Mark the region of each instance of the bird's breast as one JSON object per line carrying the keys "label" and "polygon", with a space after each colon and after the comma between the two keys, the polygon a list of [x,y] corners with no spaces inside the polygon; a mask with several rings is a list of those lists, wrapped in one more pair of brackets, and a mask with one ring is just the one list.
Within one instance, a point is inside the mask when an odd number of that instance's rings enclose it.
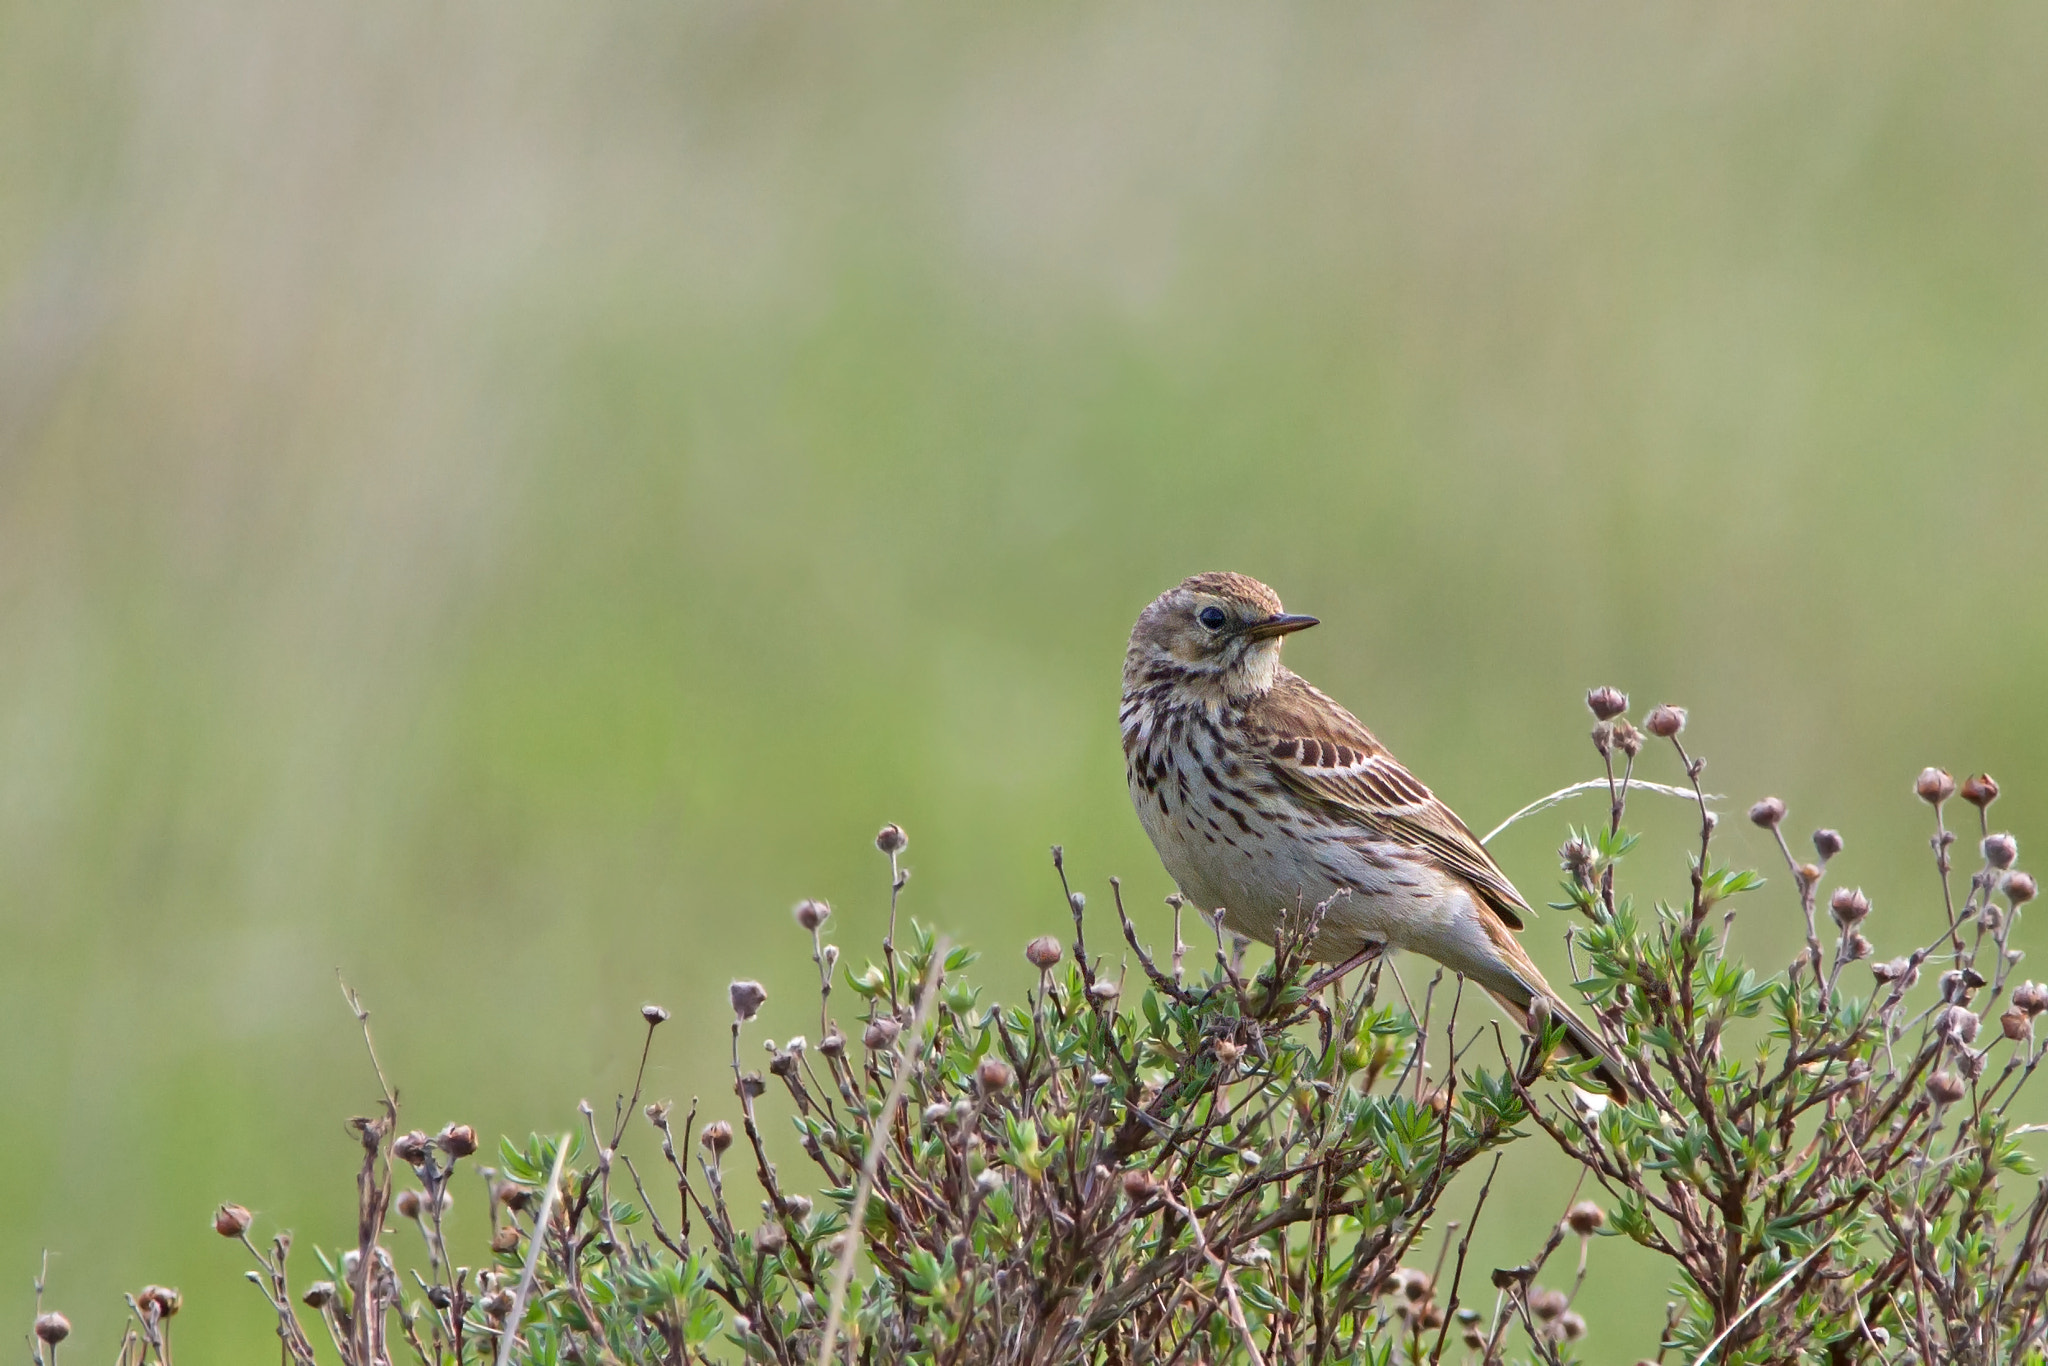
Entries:
{"label": "bird's breast", "polygon": [[1428,913],[1428,871],[1398,857],[1370,836],[1298,800],[1280,784],[1241,723],[1203,707],[1176,708],[1127,697],[1122,719],[1130,796],[1163,864],[1182,892],[1202,910],[1225,909],[1231,928],[1271,943],[1284,916],[1299,914],[1332,899],[1318,957],[1344,956],[1368,939],[1402,941],[1410,936],[1410,920]]}

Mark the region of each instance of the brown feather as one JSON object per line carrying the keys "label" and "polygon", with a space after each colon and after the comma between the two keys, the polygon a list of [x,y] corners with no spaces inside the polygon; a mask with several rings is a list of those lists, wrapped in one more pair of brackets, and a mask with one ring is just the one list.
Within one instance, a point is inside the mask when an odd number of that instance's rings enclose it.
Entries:
{"label": "brown feather", "polygon": [[1248,707],[1248,723],[1262,729],[1270,769],[1293,794],[1373,833],[1426,851],[1444,871],[1470,886],[1478,899],[1507,925],[1519,931],[1530,908],[1470,829],[1417,779],[1349,711],[1284,667],[1271,690]]}

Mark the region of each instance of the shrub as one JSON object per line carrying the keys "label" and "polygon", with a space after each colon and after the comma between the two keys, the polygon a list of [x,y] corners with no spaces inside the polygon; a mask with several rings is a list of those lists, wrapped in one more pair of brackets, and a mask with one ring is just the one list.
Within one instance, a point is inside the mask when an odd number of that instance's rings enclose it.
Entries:
{"label": "shrub", "polygon": [[[1590,1019],[1631,1083],[1625,1104],[1579,1092],[1556,1025],[1532,1047],[1461,1019],[1464,983],[1439,971],[1414,995],[1382,963],[1326,983],[1302,954],[1327,906],[1295,915],[1269,963],[1248,972],[1244,944],[1173,902],[1173,942],[1160,961],[1144,947],[1112,880],[1118,965],[1088,945],[1086,900],[1065,886],[1073,933],[1025,946],[1038,985],[1014,1005],[984,1004],[964,973],[975,957],[913,922],[896,943],[904,833],[887,826],[876,842],[891,864],[891,926],[879,964],[842,969],[822,901],[796,908],[819,978],[819,1038],[767,1043],[766,1075],[744,1066],[741,1046],[766,995],[753,981],[732,984],[729,1035],[737,1123],[639,1103],[639,1079],[604,1125],[586,1104],[579,1132],[504,1144],[490,1168],[491,1244],[458,1266],[440,1227],[448,1184],[478,1146],[467,1127],[401,1132],[396,1097],[354,1127],[362,1142],[356,1246],[295,1291],[285,1233],[258,1247],[246,1211],[223,1205],[215,1229],[248,1245],[290,1363],[319,1359],[300,1307],[347,1366],[413,1356],[423,1362],[1255,1362],[1565,1361],[1587,1328],[1576,1308],[1591,1237],[1624,1235],[1670,1261],[1677,1294],[1658,1349],[1689,1361],[2014,1360],[2038,1355],[2048,1272],[2041,1264],[2048,1186],[2010,1187],[2033,1169],[2010,1111],[2041,1059],[2032,1034],[2048,988],[2016,981],[2012,931],[2035,886],[1987,818],[1997,785],[1970,779],[1981,863],[1955,900],[1948,775],[1922,774],[1947,922],[1929,942],[1880,961],[1867,934],[1875,914],[1861,889],[1823,886],[1842,837],[1822,829],[1807,863],[1784,840],[1782,802],[1758,801],[1750,819],[1777,835],[1803,918],[1806,946],[1785,972],[1762,980],[1729,952],[1737,905],[1764,880],[1715,861],[1716,823],[1677,708],[1656,708],[1643,727],[1675,754],[1684,787],[1645,785],[1634,773],[1648,740],[1608,689],[1592,695],[1608,816],[1560,849],[1571,951]],[[1528,1262],[1481,1277],[1467,1257],[1503,1145],[1553,1142],[1606,1194],[1574,1203]],[[1644,789],[1686,792],[1700,817],[1685,898],[1642,908],[1622,885],[1630,797]],[[123,1362],[167,1361],[174,1290],[138,1294]],[[790,1181],[769,1158],[764,1118],[778,1111],[812,1166],[808,1181]],[[637,1112],[659,1133],[664,1171],[643,1174],[618,1148]],[[425,1264],[401,1276],[388,1237],[395,1219],[419,1225]],[[1568,1291],[1540,1284],[1552,1255],[1575,1238],[1581,1254]],[[1484,1170],[1461,1224],[1439,1213],[1453,1179]],[[646,1006],[641,1072],[666,1011]],[[854,994],[851,1038],[832,1011],[839,987]],[[1184,920],[1200,925],[1202,971],[1190,970]]]}

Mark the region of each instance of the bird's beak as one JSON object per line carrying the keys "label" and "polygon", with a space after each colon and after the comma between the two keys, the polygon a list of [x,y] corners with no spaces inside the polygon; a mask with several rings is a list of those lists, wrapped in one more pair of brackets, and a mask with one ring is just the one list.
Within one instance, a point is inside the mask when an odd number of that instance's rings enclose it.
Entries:
{"label": "bird's beak", "polygon": [[1307,615],[1281,613],[1271,616],[1247,628],[1245,634],[1252,639],[1259,640],[1281,636],[1319,624],[1319,618]]}

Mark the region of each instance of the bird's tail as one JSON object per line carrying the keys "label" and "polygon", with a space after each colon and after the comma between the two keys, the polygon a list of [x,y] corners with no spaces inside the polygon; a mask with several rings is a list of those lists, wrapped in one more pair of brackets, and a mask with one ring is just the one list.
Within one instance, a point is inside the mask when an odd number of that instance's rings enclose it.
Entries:
{"label": "bird's tail", "polygon": [[1621,1064],[1592,1031],[1539,977],[1537,990],[1519,983],[1527,993],[1518,1003],[1505,991],[1489,987],[1488,991],[1525,1033],[1532,1034],[1552,1023],[1563,1025],[1565,1046],[1580,1057],[1596,1063],[1590,1077],[1615,1100],[1626,1102],[1629,1095]]}
{"label": "bird's tail", "polygon": [[1482,973],[1467,972],[1496,1000],[1525,1033],[1535,1034],[1554,1022],[1563,1026],[1565,1045],[1576,1054],[1596,1064],[1591,1076],[1615,1100],[1626,1102],[1629,1092],[1622,1063],[1547,982],[1510,932],[1486,922],[1487,937],[1495,951]]}

